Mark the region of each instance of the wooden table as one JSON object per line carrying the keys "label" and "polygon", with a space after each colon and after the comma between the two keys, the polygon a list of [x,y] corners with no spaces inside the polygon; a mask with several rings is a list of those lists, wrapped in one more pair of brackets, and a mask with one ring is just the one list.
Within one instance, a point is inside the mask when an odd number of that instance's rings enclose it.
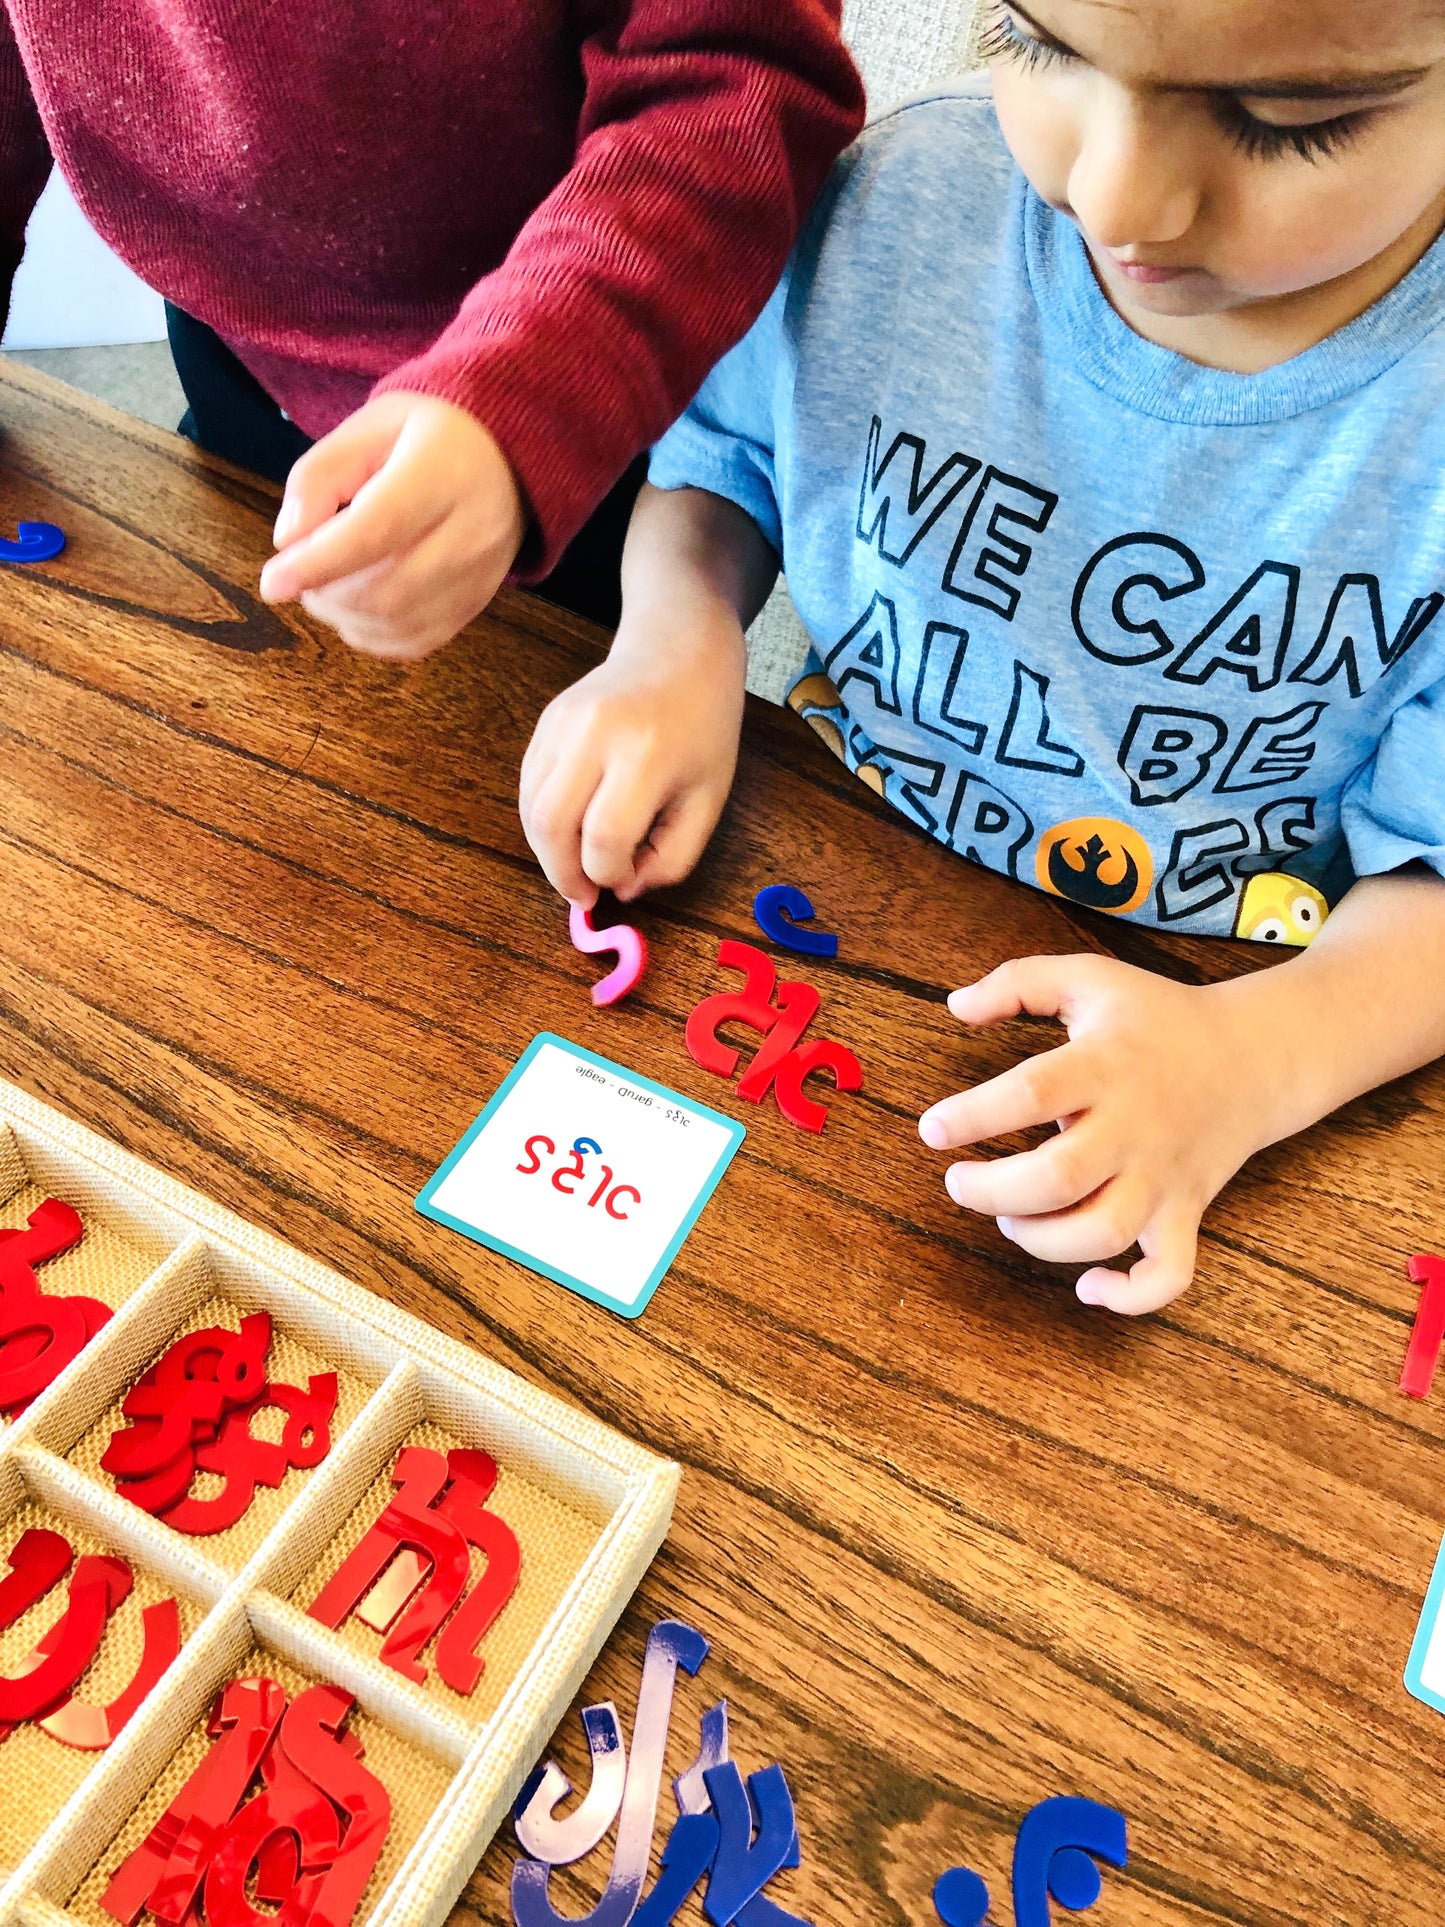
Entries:
{"label": "wooden table", "polygon": [[[595,658],[596,638],[533,600],[510,595],[460,643],[418,668],[374,664],[254,593],[275,504],[271,491],[36,376],[10,372],[0,393],[0,524],[35,515],[64,525],[72,545],[51,565],[0,571],[0,829],[8,912],[0,926],[0,1072],[273,1231],[685,1465],[672,1535],[585,1689],[631,1713],[644,1634],[657,1617],[686,1617],[715,1642],[703,1674],[678,1694],[673,1755],[690,1759],[700,1710],[725,1693],[744,1769],[781,1760],[796,1796],[805,1862],[770,1891],[825,1927],[930,1921],[933,1879],[956,1862],[984,1873],[1003,1923],[1016,1823],[1045,1794],[1086,1793],[1128,1814],[1132,1857],[1089,1918],[1148,1927],[1207,1922],[1437,1925],[1445,1914],[1445,1722],[1406,1695],[1399,1679],[1445,1517],[1444,1388],[1422,1405],[1394,1389],[1415,1302],[1404,1259],[1445,1239],[1440,1074],[1397,1084],[1255,1163],[1209,1213],[1197,1287],[1164,1315],[1131,1325],[1080,1308],[1064,1285],[949,1204],[915,1121],[924,1105],[1037,1047],[1042,1026],[968,1038],[946,1016],[943,993],[1011,954],[1106,946],[1188,976],[1246,966],[1244,947],[1170,940],[1083,915],[944,854],[879,805],[785,712],[751,709],[736,799],[697,878],[644,910],[654,965],[638,998],[596,1013],[561,910],[527,854],[513,807],[518,760],[540,706]],[[534,1034],[548,1027],[746,1119],[748,1140],[644,1318],[632,1326],[416,1215],[410,1200]],[[824,992],[821,1032],[852,1045],[867,1069],[863,1095],[836,1099],[821,1141],[743,1103],[684,1052],[682,1022],[700,996],[735,981],[714,962],[720,936],[752,937],[752,894],[769,880],[800,881],[844,936],[839,963],[803,969]],[[514,1841],[500,1836],[469,1886],[462,1913],[503,1924]],[[557,1887],[575,1913],[601,1888],[592,1862]],[[1244,1079],[1290,1077],[1288,1061],[1241,1064]],[[558,1749],[574,1769],[581,1749],[570,1719]]]}

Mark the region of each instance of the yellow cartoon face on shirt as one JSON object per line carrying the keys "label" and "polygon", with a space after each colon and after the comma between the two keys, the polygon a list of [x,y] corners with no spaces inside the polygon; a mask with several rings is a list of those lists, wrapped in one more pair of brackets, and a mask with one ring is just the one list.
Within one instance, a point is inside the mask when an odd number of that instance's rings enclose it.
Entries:
{"label": "yellow cartoon face on shirt", "polygon": [[1326,899],[1317,889],[1300,879],[1284,873],[1264,872],[1250,878],[1242,894],[1234,931],[1236,937],[1252,941],[1305,948],[1313,941],[1330,912]]}

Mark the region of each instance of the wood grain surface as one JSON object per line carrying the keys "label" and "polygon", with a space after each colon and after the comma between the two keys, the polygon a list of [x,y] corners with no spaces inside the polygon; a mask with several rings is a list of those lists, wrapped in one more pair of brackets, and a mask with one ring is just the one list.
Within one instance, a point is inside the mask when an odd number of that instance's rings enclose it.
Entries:
{"label": "wood grain surface", "polygon": [[[296,611],[270,612],[255,597],[275,493],[35,375],[0,382],[0,521],[57,520],[71,545],[50,565],[0,571],[0,1074],[685,1466],[672,1535],[585,1689],[631,1713],[647,1626],[680,1615],[714,1641],[704,1672],[678,1690],[671,1760],[691,1759],[701,1709],[726,1695],[744,1770],[780,1760],[796,1797],[804,1863],[768,1891],[824,1927],[931,1921],[935,1877],[959,1862],[985,1875],[1004,1924],[1015,1826],[1048,1793],[1085,1793],[1128,1814],[1132,1855],[1089,1917],[1108,1927],[1437,1925],[1445,1915],[1445,1722],[1405,1694],[1400,1677],[1445,1516],[1444,1390],[1418,1404],[1394,1389],[1416,1300],[1404,1260],[1445,1240],[1440,1073],[1393,1085],[1250,1166],[1209,1213],[1197,1286],[1165,1314],[1132,1326],[1077,1306],[1067,1284],[952,1207],[915,1127],[924,1106],[1048,1041],[1041,1024],[971,1038],[946,1015],[944,993],[1011,954],[1102,947],[1196,980],[1258,963],[1246,946],[1166,938],[1082,914],[947,855],[878,804],[786,712],[751,708],[736,798],[697,877],[641,910],[654,964],[639,997],[596,1013],[560,907],[527,854],[514,809],[518,761],[541,705],[595,659],[598,638],[532,599],[512,594],[447,652],[413,668],[358,658]],[[410,1201],[534,1034],[546,1027],[745,1119],[748,1140],[643,1319],[630,1325],[418,1216]],[[731,978],[714,963],[720,936],[754,937],[751,897],[768,881],[800,882],[843,941],[838,962],[801,965],[824,999],[816,1029],[857,1051],[867,1077],[816,1140],[699,1071],[682,1048],[685,1013]],[[458,1915],[501,1927],[515,1844],[504,1832],[474,1875]],[[601,1892],[606,1852],[553,1884],[573,1914]],[[1286,1060],[1239,1065],[1257,1083],[1294,1074]],[[575,1770],[580,1736],[571,1717],[556,1745]]]}

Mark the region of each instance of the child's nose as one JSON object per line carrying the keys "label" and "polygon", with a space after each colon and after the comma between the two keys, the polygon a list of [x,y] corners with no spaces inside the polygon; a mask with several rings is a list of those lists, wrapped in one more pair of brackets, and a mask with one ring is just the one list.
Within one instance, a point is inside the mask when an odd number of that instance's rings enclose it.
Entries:
{"label": "child's nose", "polygon": [[1083,121],[1081,145],[1068,180],[1069,205],[1087,234],[1099,246],[1112,250],[1165,247],[1186,237],[1198,218],[1203,186],[1188,128],[1166,103],[1143,102],[1123,89],[1110,88],[1091,103]]}

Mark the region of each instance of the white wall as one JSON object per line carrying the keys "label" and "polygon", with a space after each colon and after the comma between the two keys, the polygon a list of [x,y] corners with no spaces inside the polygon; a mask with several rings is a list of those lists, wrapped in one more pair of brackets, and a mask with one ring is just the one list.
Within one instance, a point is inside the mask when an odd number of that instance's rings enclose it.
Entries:
{"label": "white wall", "polygon": [[110,251],[85,220],[59,173],[54,170],[27,229],[26,253],[15,280],[8,325],[0,347],[24,349],[118,344],[164,339],[165,327],[162,300]]}

